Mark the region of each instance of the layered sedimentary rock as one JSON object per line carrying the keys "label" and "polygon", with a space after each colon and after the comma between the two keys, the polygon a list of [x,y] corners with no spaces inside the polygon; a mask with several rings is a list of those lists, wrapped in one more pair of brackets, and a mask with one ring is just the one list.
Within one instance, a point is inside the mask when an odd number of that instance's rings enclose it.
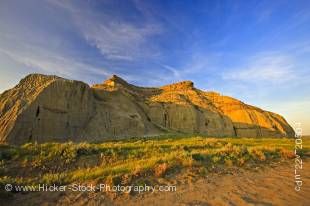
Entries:
{"label": "layered sedimentary rock", "polygon": [[115,75],[101,84],[91,86],[79,81],[68,80],[60,77],[37,74],[31,74],[21,80],[18,85],[0,95],[0,139],[2,143],[22,144],[28,142],[65,141],[69,140],[76,141],[99,141],[108,138],[113,138],[156,135],[170,133],[202,134],[210,136],[251,137],[289,137],[294,135],[294,131],[282,116],[246,104],[236,99],[213,92],[207,92],[196,89],[192,81],[185,81],[157,88],[138,87],[130,84]]}

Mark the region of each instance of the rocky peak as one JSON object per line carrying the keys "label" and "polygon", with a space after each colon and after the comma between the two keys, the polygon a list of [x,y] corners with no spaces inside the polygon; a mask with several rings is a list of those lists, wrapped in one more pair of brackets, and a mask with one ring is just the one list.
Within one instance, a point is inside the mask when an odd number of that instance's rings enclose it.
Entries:
{"label": "rocky peak", "polygon": [[114,87],[121,86],[123,86],[127,87],[130,85],[127,82],[120,77],[116,75],[112,75],[111,77],[103,82],[103,84]]}
{"label": "rocky peak", "polygon": [[175,91],[180,90],[190,90],[194,88],[194,83],[191,81],[183,81],[179,82],[163,86],[163,87],[160,88],[166,90],[171,90]]}
{"label": "rocky peak", "polygon": [[[25,94],[29,92],[38,90],[41,88],[43,88],[48,85],[52,82],[57,80],[59,79],[63,79],[63,78],[53,75],[46,75],[35,73],[25,76],[22,80],[21,78],[20,82],[10,91],[17,90],[19,90],[21,94]],[[8,90],[1,94],[2,95],[7,94]]]}
{"label": "rocky peak", "polygon": [[57,79],[61,79],[62,78],[54,75],[46,75],[35,73],[28,75],[22,79],[21,80],[19,83],[19,85],[21,85],[28,84],[26,85],[41,84],[43,82],[44,82]]}

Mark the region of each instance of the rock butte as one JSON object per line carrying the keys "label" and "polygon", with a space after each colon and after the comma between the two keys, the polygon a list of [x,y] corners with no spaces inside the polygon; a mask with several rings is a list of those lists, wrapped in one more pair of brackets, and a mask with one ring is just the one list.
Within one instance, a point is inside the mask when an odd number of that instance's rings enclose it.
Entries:
{"label": "rock butte", "polygon": [[205,92],[195,88],[193,82],[185,81],[156,88],[136,87],[115,75],[101,84],[91,86],[80,81],[70,80],[55,76],[36,74],[31,74],[22,79],[18,85],[0,95],[0,139],[1,143],[22,144],[27,142],[68,141],[95,141],[113,138],[141,136],[147,136],[171,133],[199,134],[216,137],[220,136],[239,137],[294,137],[294,131],[282,116],[244,103],[236,99],[213,92]]}

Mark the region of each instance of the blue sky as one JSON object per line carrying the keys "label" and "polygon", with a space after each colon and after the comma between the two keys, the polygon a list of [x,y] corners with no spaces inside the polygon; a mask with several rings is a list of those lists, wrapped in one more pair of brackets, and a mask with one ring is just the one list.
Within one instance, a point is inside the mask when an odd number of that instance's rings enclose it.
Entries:
{"label": "blue sky", "polygon": [[100,1],[89,0],[79,1],[40,0],[34,1],[1,0],[0,8],[0,92],[13,86],[25,75],[33,72],[59,75],[67,78],[81,80],[90,84],[99,83],[112,74],[117,74],[131,83],[146,86],[157,86],[183,80],[192,80],[198,88],[217,91],[223,94],[235,97],[245,102],[282,114],[292,125],[296,122],[301,122],[305,135],[310,133],[310,1],[254,1],[250,0],[246,1],[201,1],[195,0],[171,1],[128,1],[122,0]]}

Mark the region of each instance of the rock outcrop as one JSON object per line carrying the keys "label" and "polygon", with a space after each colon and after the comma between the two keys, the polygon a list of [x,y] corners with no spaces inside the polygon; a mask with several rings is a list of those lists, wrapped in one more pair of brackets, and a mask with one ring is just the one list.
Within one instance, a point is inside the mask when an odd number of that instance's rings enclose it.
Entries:
{"label": "rock outcrop", "polygon": [[195,88],[193,82],[185,81],[157,88],[136,87],[115,75],[101,84],[96,84],[91,87],[83,82],[64,79],[56,76],[50,76],[38,74],[31,74],[21,80],[18,85],[0,95],[0,139],[1,143],[22,144],[27,142],[66,141],[98,141],[110,138],[156,135],[168,133],[177,133],[200,134],[211,136],[250,137],[287,137],[294,136],[294,131],[282,116],[248,105],[236,99],[213,92],[205,92]]}

